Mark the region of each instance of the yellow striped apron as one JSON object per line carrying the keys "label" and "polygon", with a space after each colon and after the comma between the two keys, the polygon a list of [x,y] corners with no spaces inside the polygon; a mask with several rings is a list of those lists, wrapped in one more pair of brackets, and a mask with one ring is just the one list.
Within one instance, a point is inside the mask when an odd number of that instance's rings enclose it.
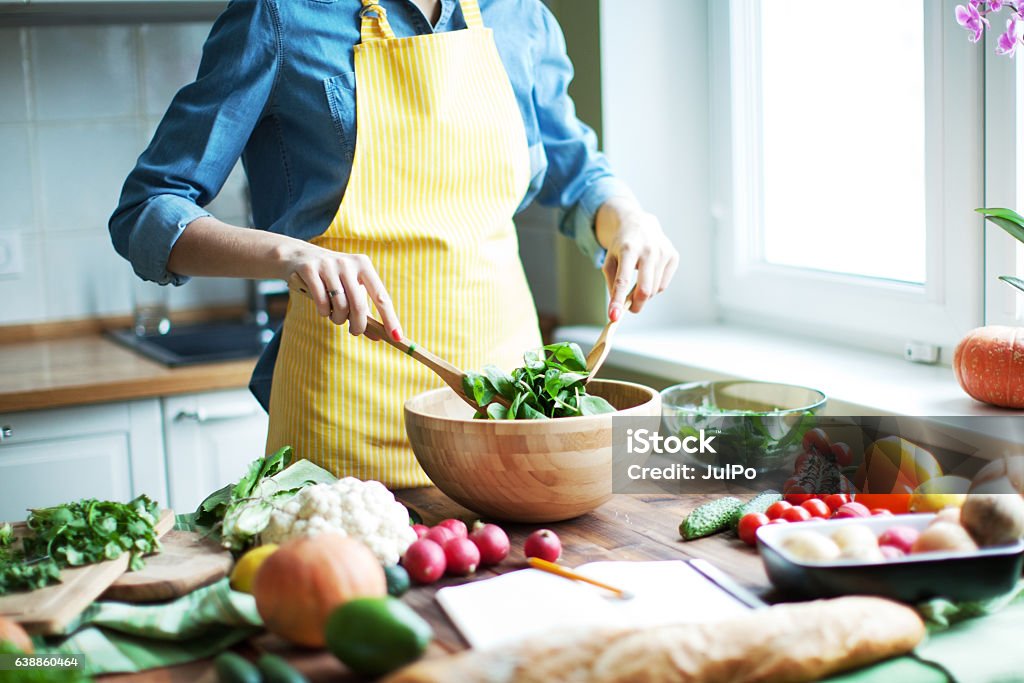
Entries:
{"label": "yellow striped apron", "polygon": [[[369,0],[362,0],[361,43],[354,47],[358,131],[351,175],[342,202],[327,231],[311,242],[338,252],[367,254],[390,293],[406,336],[466,370],[492,363],[508,369],[521,364],[523,351],[540,345],[536,313],[520,260],[512,217],[524,195],[529,181],[528,147],[520,111],[490,30],[484,26],[476,0],[461,0],[466,30],[395,38],[384,9]],[[429,485],[429,480],[418,465],[405,435],[402,410],[405,399],[442,384],[428,369],[384,343],[351,336],[346,329],[317,314],[311,299],[292,293],[272,382],[268,453],[290,443],[298,455],[339,474],[379,480],[392,487]]]}

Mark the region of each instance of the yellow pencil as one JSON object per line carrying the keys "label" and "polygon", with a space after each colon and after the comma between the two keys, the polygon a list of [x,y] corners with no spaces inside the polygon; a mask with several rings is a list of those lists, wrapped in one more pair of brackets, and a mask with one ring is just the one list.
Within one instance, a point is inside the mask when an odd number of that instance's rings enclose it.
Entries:
{"label": "yellow pencil", "polygon": [[615,594],[620,599],[627,600],[632,598],[633,594],[627,591],[609,585],[583,575],[554,563],[535,557],[531,557],[526,560],[531,567],[569,579],[584,582],[602,588]]}

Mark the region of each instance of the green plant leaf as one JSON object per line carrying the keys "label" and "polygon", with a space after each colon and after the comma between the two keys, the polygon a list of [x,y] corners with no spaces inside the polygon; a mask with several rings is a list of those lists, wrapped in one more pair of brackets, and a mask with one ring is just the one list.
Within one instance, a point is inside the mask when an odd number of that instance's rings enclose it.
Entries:
{"label": "green plant leaf", "polygon": [[1024,218],[1016,212],[1010,209],[1004,208],[978,208],[976,211],[1001,228],[1020,242],[1024,242]]}
{"label": "green plant leaf", "polygon": [[487,406],[487,414],[490,419],[495,420],[503,420],[508,418],[508,408],[507,408],[499,403],[492,403]]}
{"label": "green plant leaf", "polygon": [[497,366],[491,365],[486,365],[483,370],[489,380],[491,385],[501,397],[511,401],[515,396],[514,380],[510,375]]}
{"label": "green plant leaf", "polygon": [[1024,292],[1024,280],[1013,276],[1007,276],[999,276],[999,279],[1007,283],[1021,291]]}
{"label": "green plant leaf", "polygon": [[584,395],[579,397],[579,407],[582,415],[592,415],[615,412],[614,407],[609,404],[606,400],[600,397],[591,395]]}

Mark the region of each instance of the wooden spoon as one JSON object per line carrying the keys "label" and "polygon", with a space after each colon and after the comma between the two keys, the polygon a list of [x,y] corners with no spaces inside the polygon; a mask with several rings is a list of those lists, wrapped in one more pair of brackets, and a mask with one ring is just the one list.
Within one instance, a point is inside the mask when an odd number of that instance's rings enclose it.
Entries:
{"label": "wooden spoon", "polygon": [[586,358],[586,365],[589,375],[585,383],[590,382],[604,363],[611,349],[611,341],[615,331],[619,323],[632,304],[632,298],[628,296],[624,303],[622,313],[617,321],[608,320],[601,334],[588,354]]}
{"label": "wooden spoon", "polygon": [[[467,395],[463,387],[463,378],[467,377],[463,371],[449,362],[437,356],[404,337],[400,340],[395,340],[381,322],[368,315],[366,332],[371,339],[376,338],[385,342],[420,362],[432,371],[464,401],[476,410],[486,410],[486,405],[480,406],[475,402],[474,398]],[[311,295],[297,276],[293,276],[289,283],[290,287],[311,298]],[[496,395],[491,402],[497,402],[507,407],[511,404],[503,397]]]}

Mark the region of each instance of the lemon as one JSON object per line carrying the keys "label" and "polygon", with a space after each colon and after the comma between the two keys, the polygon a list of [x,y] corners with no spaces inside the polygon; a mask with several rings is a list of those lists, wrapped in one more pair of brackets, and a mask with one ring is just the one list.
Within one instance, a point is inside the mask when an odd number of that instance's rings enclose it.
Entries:
{"label": "lemon", "polygon": [[952,507],[958,508],[963,505],[971,482],[963,477],[949,475],[923,481],[914,491],[910,499],[909,508],[912,512],[937,512],[945,508]]}
{"label": "lemon", "polygon": [[230,585],[234,590],[247,593],[251,593],[256,574],[265,559],[278,549],[277,544],[269,543],[249,550],[237,561],[230,575]]}

